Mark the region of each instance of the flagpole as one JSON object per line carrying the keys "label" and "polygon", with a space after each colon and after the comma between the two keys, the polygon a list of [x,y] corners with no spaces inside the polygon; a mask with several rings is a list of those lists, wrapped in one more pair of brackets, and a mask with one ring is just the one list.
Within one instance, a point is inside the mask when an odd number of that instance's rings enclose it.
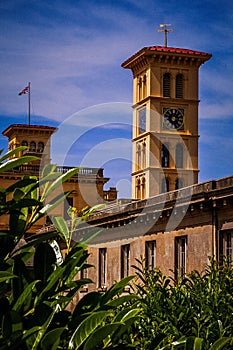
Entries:
{"label": "flagpole", "polygon": [[31,112],[30,99],[31,96],[29,95],[31,94],[30,87],[30,81],[28,84],[28,89],[29,87],[28,92],[28,124],[30,127],[30,116]]}

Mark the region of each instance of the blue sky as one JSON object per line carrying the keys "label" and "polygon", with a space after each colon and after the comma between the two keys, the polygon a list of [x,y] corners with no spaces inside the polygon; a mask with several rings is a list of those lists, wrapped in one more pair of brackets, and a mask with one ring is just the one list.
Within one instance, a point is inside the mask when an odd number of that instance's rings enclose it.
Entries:
{"label": "blue sky", "polygon": [[[132,90],[132,76],[130,71],[121,68],[121,63],[144,46],[163,44],[163,36],[157,32],[160,23],[171,23],[174,30],[168,37],[168,46],[196,49],[214,54],[212,59],[202,66],[200,70],[199,93],[201,102],[199,110],[200,120],[199,126],[200,140],[199,155],[200,181],[233,175],[233,5],[232,0],[212,1],[205,0],[183,1],[176,0],[158,1],[147,0],[141,1],[132,0],[124,1],[73,1],[69,0],[45,1],[2,0],[0,4],[0,22],[1,26],[0,39],[0,81],[1,95],[0,104],[1,130],[11,123],[27,123],[27,96],[18,96],[18,92],[30,81],[32,89],[32,123],[57,126],[63,129],[66,124],[73,125],[76,135],[69,144],[69,130],[67,135],[58,133],[53,142],[56,147],[52,160],[57,162],[61,161],[68,165],[104,166],[106,176],[112,178],[107,186],[118,186],[120,190],[120,197],[130,195],[130,152],[125,148],[130,146],[130,134]],[[7,148],[7,141],[1,134],[0,139],[0,148]],[[120,109],[121,113],[119,117],[113,111]]]}

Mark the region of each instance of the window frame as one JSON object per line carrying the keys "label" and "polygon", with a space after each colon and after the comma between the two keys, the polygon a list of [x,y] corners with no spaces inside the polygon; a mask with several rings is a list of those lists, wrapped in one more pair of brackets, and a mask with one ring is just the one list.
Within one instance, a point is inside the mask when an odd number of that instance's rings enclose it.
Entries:
{"label": "window frame", "polygon": [[105,247],[101,248],[99,248],[98,263],[98,287],[104,289],[102,288],[106,288],[107,278],[107,248]]}
{"label": "window frame", "polygon": [[181,236],[175,237],[175,270],[174,268],[175,274],[175,278],[178,279],[183,279],[185,276],[187,272],[187,236],[185,235],[186,236]]}
{"label": "window frame", "polygon": [[223,230],[225,231],[220,231],[220,260],[222,263],[225,258],[226,260],[229,265],[232,265],[233,263],[233,230]]}
{"label": "window frame", "polygon": [[169,168],[170,164],[170,159],[169,144],[167,143],[163,143],[161,147],[161,166],[165,168]]}
{"label": "window frame", "polygon": [[137,135],[140,135],[146,132],[147,113],[147,110],[146,105],[143,105],[142,107],[137,110]]}
{"label": "window frame", "polygon": [[167,72],[163,74],[163,97],[165,97],[170,98],[171,96],[171,74],[168,72]]}
{"label": "window frame", "polygon": [[[184,78],[183,74],[179,73],[176,75],[175,90],[175,97],[178,98],[183,98],[184,92]],[[178,80],[179,79],[181,80]]]}
{"label": "window frame", "polygon": [[129,276],[130,270],[130,244],[123,244],[125,245],[121,245],[121,278],[123,278]]}
{"label": "window frame", "polygon": [[145,241],[145,265],[148,270],[154,270],[156,267],[156,240]]}

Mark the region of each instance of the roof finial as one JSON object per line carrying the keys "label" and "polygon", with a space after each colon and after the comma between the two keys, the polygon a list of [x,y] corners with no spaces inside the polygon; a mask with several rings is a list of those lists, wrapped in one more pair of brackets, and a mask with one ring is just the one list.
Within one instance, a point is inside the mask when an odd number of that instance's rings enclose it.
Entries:
{"label": "roof finial", "polygon": [[160,24],[160,28],[161,28],[163,29],[159,29],[158,32],[164,32],[164,47],[167,47],[167,34],[168,32],[172,32],[173,30],[173,28],[169,28],[169,30],[167,27],[172,25],[170,24]]}

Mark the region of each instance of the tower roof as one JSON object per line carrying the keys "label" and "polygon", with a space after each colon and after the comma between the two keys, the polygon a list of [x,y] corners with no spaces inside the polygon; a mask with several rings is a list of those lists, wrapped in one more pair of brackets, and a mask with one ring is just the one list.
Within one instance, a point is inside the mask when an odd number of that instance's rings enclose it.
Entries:
{"label": "tower roof", "polygon": [[181,48],[177,48],[160,46],[149,46],[143,48],[129,58],[124,62],[120,65],[124,68],[132,69],[137,63],[146,58],[152,56],[160,60],[167,59],[177,60],[177,62],[183,58],[189,59],[193,62],[194,60],[199,65],[210,59],[212,55],[208,53],[195,50]]}
{"label": "tower roof", "polygon": [[17,131],[26,131],[30,132],[31,131],[36,132],[43,131],[49,133],[50,135],[57,131],[57,128],[55,127],[41,125],[37,125],[19,124],[10,124],[2,133],[3,135],[8,137]]}

